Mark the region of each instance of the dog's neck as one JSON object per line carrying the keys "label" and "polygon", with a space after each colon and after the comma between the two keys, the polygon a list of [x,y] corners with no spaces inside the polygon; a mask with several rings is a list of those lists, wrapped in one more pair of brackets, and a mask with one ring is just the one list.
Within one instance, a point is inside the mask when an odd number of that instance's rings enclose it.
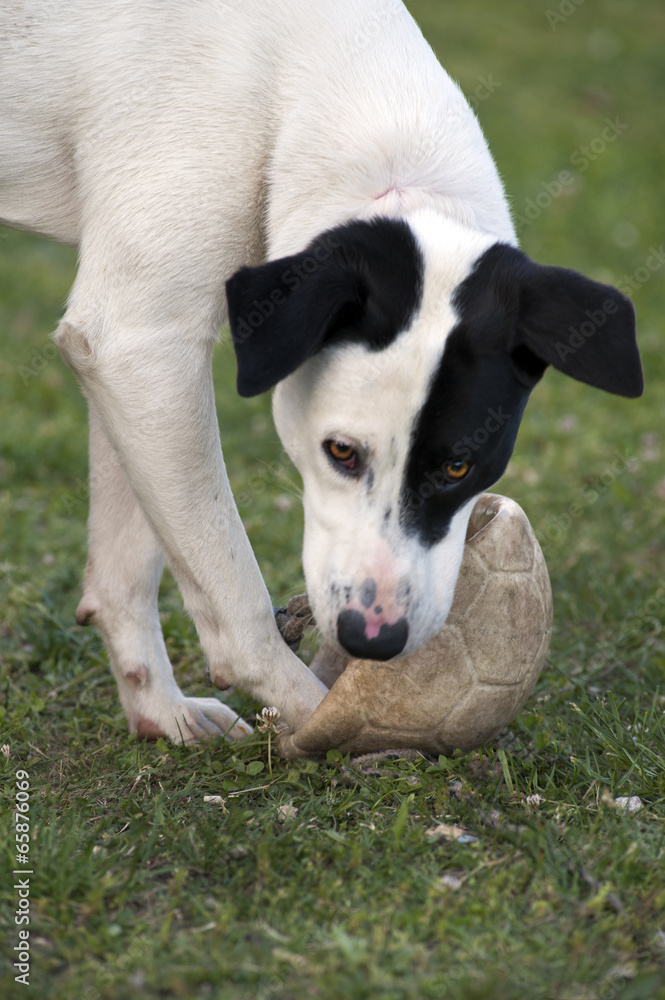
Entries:
{"label": "dog's neck", "polygon": [[[378,44],[359,44],[369,31],[368,18],[377,17],[376,7],[359,0],[332,3],[306,4],[307,24],[284,40],[283,61],[273,83],[280,116],[269,159],[267,179],[266,245],[270,259],[298,251],[320,232],[350,220],[382,216],[405,218],[416,210],[431,209],[442,217],[510,243],[517,242],[502,186],[477,121],[461,91],[441,67],[402,4],[388,4],[382,20],[374,26]],[[332,45],[328,61],[315,60],[316,46],[308,46],[309,33],[316,32],[319,17]]]}

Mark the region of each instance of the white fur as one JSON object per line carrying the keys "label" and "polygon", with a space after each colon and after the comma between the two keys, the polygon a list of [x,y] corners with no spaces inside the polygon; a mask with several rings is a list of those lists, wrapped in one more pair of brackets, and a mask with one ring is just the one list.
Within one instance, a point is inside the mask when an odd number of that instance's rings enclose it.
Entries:
{"label": "white fur", "polygon": [[[409,334],[378,356],[355,348],[352,379],[338,352],[324,350],[280,386],[274,402],[278,428],[305,478],[305,570],[326,634],[334,627],[321,597],[332,573],[354,582],[378,574],[387,602],[405,573],[424,596],[408,648],[423,642],[440,624],[451,601],[469,509],[458,512],[448,539],[428,562],[400,536],[397,524],[387,538],[378,531],[376,512],[395,495],[406,456],[408,416],[416,411],[452,320],[448,296],[480,251],[496,239],[515,240],[500,181],[475,117],[400,2],[370,0],[25,0],[0,6],[0,216],[5,223],[80,246],[80,266],[56,340],[89,400],[91,420],[90,554],[79,618],[96,623],[104,635],[131,729],[190,739],[230,729],[236,716],[214,699],[185,699],[174,682],[159,625],[156,596],[164,552],[195,622],[215,684],[236,684],[278,708],[291,727],[305,721],[326,690],[284,644],[276,631],[268,596],[231,496],[220,449],[210,370],[211,351],[225,313],[224,282],[239,266],[301,250],[319,232],[346,220],[382,214],[409,220],[426,257],[426,285],[422,308]],[[320,435],[343,433],[371,442],[378,472],[374,505],[357,497],[321,463]]]}

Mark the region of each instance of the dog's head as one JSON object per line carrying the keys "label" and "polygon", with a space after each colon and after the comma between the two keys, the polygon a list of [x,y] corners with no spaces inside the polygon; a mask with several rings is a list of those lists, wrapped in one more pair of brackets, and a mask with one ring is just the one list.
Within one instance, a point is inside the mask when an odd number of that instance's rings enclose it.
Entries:
{"label": "dog's head", "polygon": [[238,362],[238,390],[247,397],[277,385],[273,410],[279,435],[303,478],[305,514],[304,567],[310,597],[321,632],[356,656],[382,660],[413,651],[440,629],[451,607],[470,513],[477,497],[499,479],[508,464],[528,395],[549,364],[588,384],[629,397],[641,395],[643,383],[631,302],[616,290],[559,267],[539,266],[517,249],[422,212],[406,220],[355,221],[325,233],[300,254],[239,271],[227,284],[230,321]]}

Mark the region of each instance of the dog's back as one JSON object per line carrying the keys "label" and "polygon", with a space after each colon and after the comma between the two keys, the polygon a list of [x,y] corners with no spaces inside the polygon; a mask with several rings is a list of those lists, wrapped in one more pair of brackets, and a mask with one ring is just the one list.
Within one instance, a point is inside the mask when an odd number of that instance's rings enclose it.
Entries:
{"label": "dog's back", "polygon": [[222,247],[237,246],[238,256],[226,268],[299,249],[317,233],[350,218],[404,211],[427,196],[432,206],[464,224],[511,241],[515,239],[500,181],[474,116],[456,85],[446,75],[401,3],[374,4],[371,0],[251,0],[183,3],[179,0],[75,0],[63,6],[50,0],[36,0],[0,9],[0,130],[0,220],[70,243],[78,243],[87,220],[122,188],[128,220],[146,219],[153,203],[176,231],[183,225],[216,226]]}

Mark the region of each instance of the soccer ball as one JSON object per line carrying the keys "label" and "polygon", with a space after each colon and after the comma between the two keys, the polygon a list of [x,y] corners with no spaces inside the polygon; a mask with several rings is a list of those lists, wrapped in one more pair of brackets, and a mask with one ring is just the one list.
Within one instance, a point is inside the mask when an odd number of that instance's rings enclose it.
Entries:
{"label": "soccer ball", "polygon": [[[492,740],[515,717],[533,690],[546,659],[551,636],[552,594],[544,557],[526,515],[514,500],[486,493],[477,502],[470,519],[463,560],[451,612],[439,633],[416,652],[391,662],[351,660],[308,721],[295,733],[286,730],[279,738],[280,753],[289,758],[319,755],[332,748],[357,754],[393,748],[416,748],[432,753],[450,753],[457,748],[468,750]],[[326,670],[319,660],[317,673]]]}

